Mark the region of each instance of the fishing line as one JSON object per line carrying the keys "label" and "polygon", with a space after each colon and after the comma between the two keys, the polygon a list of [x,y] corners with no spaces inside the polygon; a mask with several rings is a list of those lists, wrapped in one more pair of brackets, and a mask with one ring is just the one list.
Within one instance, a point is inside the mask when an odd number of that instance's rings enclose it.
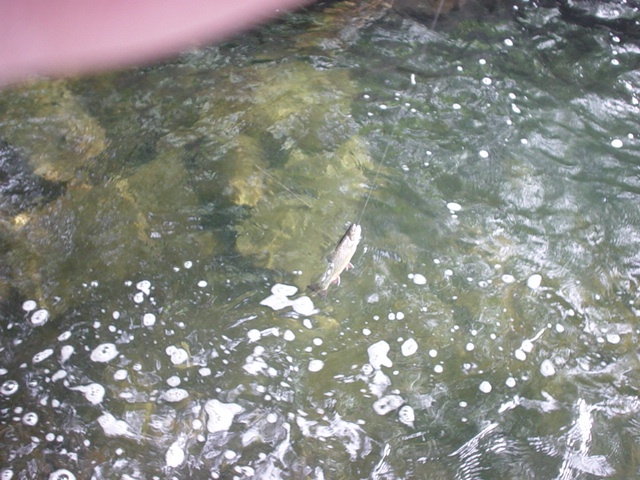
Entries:
{"label": "fishing line", "polygon": [[255,167],[257,168],[269,177],[280,186],[294,196],[299,200],[305,205],[310,208],[314,208],[310,204],[303,199],[303,198],[281,182],[274,176],[266,170],[256,164]]}
{"label": "fishing line", "polygon": [[[381,158],[377,166],[372,185],[369,190],[363,207],[357,222],[355,223],[360,224],[362,218],[369,202],[373,190],[376,186],[378,177],[383,163],[387,156],[391,143],[391,138],[387,142]],[[400,122],[398,120],[393,126],[391,132],[390,137],[393,137],[397,127]],[[412,87],[416,85],[416,78],[414,73],[412,73],[410,79]]]}

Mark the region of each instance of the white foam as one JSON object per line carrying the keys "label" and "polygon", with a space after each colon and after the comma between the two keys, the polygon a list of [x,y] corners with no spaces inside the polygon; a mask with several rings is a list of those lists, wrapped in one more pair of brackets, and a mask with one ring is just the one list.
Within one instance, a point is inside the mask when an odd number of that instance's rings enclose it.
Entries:
{"label": "white foam", "polygon": [[202,377],[206,377],[211,375],[212,373],[211,369],[207,367],[203,367],[199,369],[199,373]]}
{"label": "white foam", "polygon": [[137,292],[133,297],[133,299],[134,303],[139,304],[143,302],[144,300],[144,296],[143,292]]}
{"label": "white foam", "polygon": [[173,468],[177,467],[183,464],[186,456],[181,443],[184,443],[180,440],[176,440],[169,448],[166,453],[165,458],[166,463],[168,467]]}
{"label": "white foam", "polygon": [[92,404],[96,405],[101,403],[104,398],[105,394],[105,390],[103,386],[96,383],[92,383],[84,386],[72,387],[71,390],[80,391],[88,401]]}
{"label": "white foam", "polygon": [[32,325],[36,326],[40,326],[44,324],[48,321],[49,317],[49,312],[45,309],[39,309],[32,314],[30,321]]}
{"label": "white foam", "polygon": [[152,313],[145,313],[142,321],[143,325],[148,327],[153,326],[156,322],[156,316]]}
{"label": "white foam", "polygon": [[369,359],[369,363],[373,366],[374,369],[379,369],[383,366],[389,367],[389,369],[393,365],[392,361],[388,358],[387,353],[389,352],[390,348],[389,344],[386,341],[382,340],[369,346],[367,350],[368,355]]}
{"label": "white foam", "polygon": [[548,359],[545,359],[541,364],[540,369],[540,373],[545,377],[553,376],[556,372],[555,367],[552,361]]}
{"label": "white foam", "polygon": [[527,286],[533,290],[538,289],[541,285],[542,280],[542,276],[538,274],[532,274],[527,280]]}
{"label": "white foam", "polygon": [[512,388],[516,386],[516,381],[513,377],[509,377],[505,382],[506,386],[510,388]]}
{"label": "white foam", "polygon": [[515,278],[513,275],[507,274],[503,274],[501,278],[503,282],[507,284],[511,284],[515,282]]}
{"label": "white foam", "polygon": [[172,403],[176,403],[188,398],[189,394],[186,390],[179,388],[171,388],[163,393],[162,398],[166,401]]}
{"label": "white foam", "polygon": [[623,143],[622,140],[618,139],[613,139],[611,142],[611,146],[615,148],[621,148],[623,147]]}
{"label": "white foam", "polygon": [[487,381],[482,381],[479,386],[479,390],[484,393],[488,393],[492,391],[492,385]]}
{"label": "white foam", "polygon": [[204,408],[208,416],[207,429],[210,433],[223,432],[227,431],[231,426],[236,415],[244,411],[243,407],[234,403],[224,403],[214,399],[207,401]]}
{"label": "white foam", "polygon": [[271,291],[274,295],[279,295],[287,297],[294,295],[298,291],[297,287],[289,285],[277,283],[272,286]]}
{"label": "white foam", "polygon": [[385,415],[388,413],[397,409],[404,404],[404,399],[398,395],[392,394],[383,397],[374,402],[373,407],[374,411],[379,415]]}
{"label": "white foam", "polygon": [[8,380],[3,383],[0,387],[0,394],[4,395],[5,396],[10,396],[16,393],[19,387],[18,383],[16,381],[12,380]]}
{"label": "white foam", "polygon": [[41,362],[53,355],[54,351],[52,348],[49,348],[35,354],[32,359],[33,363],[36,364]]}
{"label": "white foam", "polygon": [[621,340],[621,336],[615,333],[610,333],[606,335],[606,339],[609,343],[614,344],[619,344]]}
{"label": "white foam", "polygon": [[447,202],[447,207],[452,213],[461,211],[462,209],[461,205],[455,202],[449,202],[448,204]]}
{"label": "white foam", "polygon": [[31,312],[37,308],[37,304],[38,303],[33,300],[26,300],[22,305],[22,309],[27,312]]}
{"label": "white foam", "polygon": [[319,312],[315,307],[311,299],[307,296],[301,296],[291,302],[291,306],[295,312],[301,315],[312,315]]}
{"label": "white foam", "polygon": [[401,348],[401,352],[404,356],[408,356],[412,355],[416,353],[418,349],[418,345],[415,339],[411,338],[409,338],[402,344]]}
{"label": "white foam", "polygon": [[283,337],[286,341],[292,341],[296,339],[294,332],[292,332],[292,331],[288,329],[284,332]]}
{"label": "white foam", "polygon": [[412,278],[411,278],[415,285],[425,285],[427,282],[427,280],[425,276],[419,273],[415,273],[417,274],[413,274]]}
{"label": "white foam", "polygon": [[116,371],[113,376],[114,380],[119,381],[125,380],[128,376],[128,374],[127,370],[123,369],[120,369]]}
{"label": "white foam", "polygon": [[176,375],[173,375],[166,380],[167,384],[172,387],[177,387],[181,382],[180,378]]}
{"label": "white foam", "polygon": [[61,342],[68,340],[70,337],[71,339],[71,332],[69,331],[65,331],[58,336],[57,339]]}
{"label": "white foam", "polygon": [[102,428],[105,434],[110,437],[128,437],[130,438],[134,436],[130,430],[129,425],[125,421],[116,419],[112,414],[106,412],[97,419],[99,424]]}
{"label": "white foam", "polygon": [[398,415],[400,422],[414,429],[415,414],[414,409],[408,405],[404,405],[399,409]]}
{"label": "white foam", "polygon": [[119,353],[114,343],[105,343],[96,347],[92,352],[90,356],[90,359],[95,362],[105,363],[110,361],[116,357]]}
{"label": "white foam", "polygon": [[309,362],[308,369],[311,372],[317,372],[321,370],[324,366],[324,362],[322,360],[314,359],[313,359]]}
{"label": "white foam", "polygon": [[208,286],[208,282],[204,280],[202,280],[198,282],[197,285],[199,288],[204,288]]}
{"label": "white foam", "polygon": [[252,329],[247,332],[247,336],[250,344],[251,343],[258,341],[261,337],[261,332],[257,329]]}
{"label": "white foam", "polygon": [[34,412],[27,412],[22,418],[22,423],[28,426],[33,426],[37,424],[39,419],[38,415]]}
{"label": "white foam", "polygon": [[150,291],[151,285],[150,281],[146,280],[142,280],[136,284],[136,288],[143,293],[148,296],[150,295]]}
{"label": "white foam", "polygon": [[187,351],[181,348],[178,348],[174,346],[170,346],[166,348],[166,352],[170,357],[171,362],[175,365],[178,365],[184,363],[188,360],[189,356]]}
{"label": "white foam", "polygon": [[49,475],[49,480],[76,480],[76,479],[75,475],[68,470],[66,469],[60,469],[53,472]]}

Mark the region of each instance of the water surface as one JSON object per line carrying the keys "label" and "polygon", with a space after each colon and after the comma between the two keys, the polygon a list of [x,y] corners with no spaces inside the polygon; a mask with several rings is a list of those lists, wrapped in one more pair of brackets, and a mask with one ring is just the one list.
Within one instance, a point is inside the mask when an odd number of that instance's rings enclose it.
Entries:
{"label": "water surface", "polygon": [[[631,478],[638,475],[638,423],[637,285],[640,244],[637,44],[610,29],[570,24],[556,10],[522,6],[518,13],[447,22],[435,28],[391,12],[377,12],[357,23],[311,11],[216,46],[204,47],[151,67],[64,81],[41,81],[1,93],[2,238],[0,424],[2,478],[460,478]],[[351,222],[361,223],[364,235],[350,269],[324,299],[304,290],[323,273],[328,255]]]}

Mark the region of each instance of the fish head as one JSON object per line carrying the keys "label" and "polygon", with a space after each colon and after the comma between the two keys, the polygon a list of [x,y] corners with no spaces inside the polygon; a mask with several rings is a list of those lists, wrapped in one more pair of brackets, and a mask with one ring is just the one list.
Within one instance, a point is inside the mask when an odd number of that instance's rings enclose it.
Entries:
{"label": "fish head", "polygon": [[362,233],[362,230],[360,225],[353,223],[349,228],[347,235],[350,241],[356,243],[356,244],[360,242]]}

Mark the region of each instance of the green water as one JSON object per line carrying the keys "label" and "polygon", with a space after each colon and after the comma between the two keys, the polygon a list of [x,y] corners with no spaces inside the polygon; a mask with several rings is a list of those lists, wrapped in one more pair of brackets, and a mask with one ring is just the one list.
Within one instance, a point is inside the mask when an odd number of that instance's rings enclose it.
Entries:
{"label": "green water", "polygon": [[[639,475],[640,425],[637,286],[640,245],[637,43],[607,29],[569,24],[553,9],[524,7],[518,20],[511,14],[445,21],[436,30],[390,11],[356,25],[340,17],[322,26],[322,12],[302,13],[219,45],[204,47],[157,65],[85,78],[35,82],[0,93],[0,245],[0,426],[2,478],[82,478],[372,478],[485,479],[506,478],[634,478]],[[286,302],[306,296],[305,286],[321,276],[330,253],[350,222],[361,223],[364,237],[340,286],[331,286],[327,298],[310,295],[314,312],[261,305],[280,283],[298,288]]]}

